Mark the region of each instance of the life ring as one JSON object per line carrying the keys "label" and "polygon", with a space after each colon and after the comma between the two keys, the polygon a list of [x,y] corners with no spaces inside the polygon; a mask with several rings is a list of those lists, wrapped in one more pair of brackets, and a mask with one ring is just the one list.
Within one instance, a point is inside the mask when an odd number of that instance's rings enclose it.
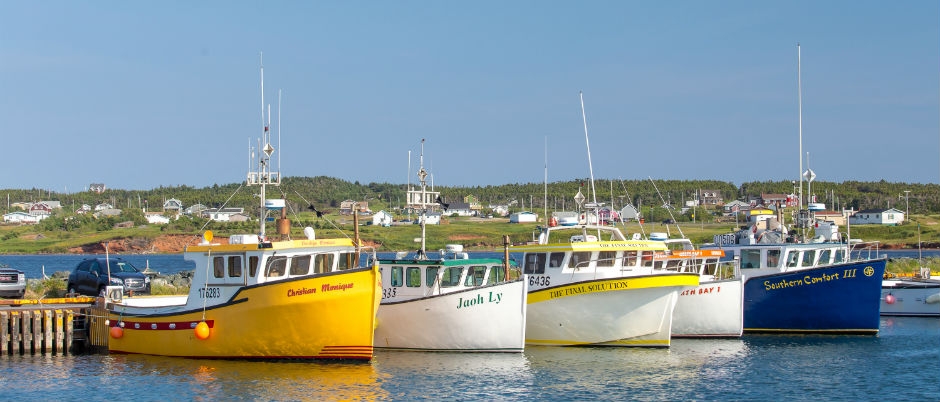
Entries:
{"label": "life ring", "polygon": [[556,217],[552,216],[549,220],[549,225],[550,227],[554,227],[558,225],[558,221]]}

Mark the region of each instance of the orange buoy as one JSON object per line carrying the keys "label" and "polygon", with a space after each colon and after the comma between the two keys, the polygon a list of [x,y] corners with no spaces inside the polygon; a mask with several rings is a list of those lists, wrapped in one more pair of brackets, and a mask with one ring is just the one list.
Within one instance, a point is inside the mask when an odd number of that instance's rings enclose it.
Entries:
{"label": "orange buoy", "polygon": [[110,335],[112,338],[119,339],[123,337],[123,330],[124,329],[119,326],[115,326],[110,328]]}
{"label": "orange buoy", "polygon": [[203,322],[198,323],[194,330],[195,335],[198,339],[203,340],[207,339],[210,335],[210,330],[208,326],[205,321],[201,321]]}

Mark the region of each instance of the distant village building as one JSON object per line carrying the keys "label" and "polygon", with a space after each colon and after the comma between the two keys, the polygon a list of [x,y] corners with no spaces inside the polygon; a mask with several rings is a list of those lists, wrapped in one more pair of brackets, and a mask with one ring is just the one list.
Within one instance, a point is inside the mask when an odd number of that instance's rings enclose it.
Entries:
{"label": "distant village building", "polygon": [[89,191],[97,193],[103,193],[106,189],[106,187],[104,183],[91,183],[89,186]]}
{"label": "distant village building", "polygon": [[367,213],[371,213],[368,202],[366,201],[355,201],[347,199],[340,203],[340,215],[351,215],[354,211],[361,214]]}
{"label": "distant village building", "polygon": [[726,215],[743,214],[747,212],[752,208],[752,204],[742,201],[738,200],[734,200],[727,203],[722,206],[722,212]]}
{"label": "distant village building", "polygon": [[878,224],[883,225],[898,225],[904,222],[905,219],[904,212],[893,208],[887,209],[875,209],[861,210],[849,217],[850,225]]}
{"label": "distant village building", "polygon": [[39,202],[45,204],[52,210],[62,209],[61,203],[60,201],[56,201],[48,200],[46,201],[41,201]]}
{"label": "distant village building", "polygon": [[47,204],[43,202],[39,202],[31,205],[28,211],[29,214],[35,216],[39,217],[39,221],[51,215],[53,211],[51,207]]}
{"label": "distant village building", "polygon": [[719,205],[723,203],[720,191],[714,190],[699,190],[697,193],[698,205]]}
{"label": "distant village building", "polygon": [[201,216],[203,212],[209,208],[202,204],[194,204],[184,210],[183,213],[187,215],[194,216]]}
{"label": "distant village building", "polygon": [[619,213],[621,219],[625,222],[631,220],[635,221],[639,219],[639,214],[636,208],[632,205],[626,205],[621,209]]}
{"label": "distant village building", "polygon": [[500,204],[497,205],[492,204],[487,207],[492,210],[495,215],[504,217],[508,215],[509,213],[509,206]]}
{"label": "distant village building", "polygon": [[11,212],[3,215],[4,222],[24,224],[31,224],[38,223],[41,219],[40,217],[26,213],[26,212],[17,211],[15,212]]}
{"label": "distant village building", "polygon": [[428,212],[417,217],[419,218],[414,221],[420,224],[423,220],[426,225],[439,225],[441,222],[442,214],[439,212]]}
{"label": "distant village building", "polygon": [[791,195],[783,194],[764,194],[762,193],[759,200],[760,204],[768,207],[772,206],[777,207],[791,207],[796,206],[796,202]]}
{"label": "distant village building", "polygon": [[171,220],[160,212],[145,212],[145,217],[150,224],[168,224]]}
{"label": "distant village building", "polygon": [[836,225],[843,226],[847,223],[848,217],[856,212],[852,210],[834,211],[825,210],[815,212],[814,215],[817,221],[827,221],[835,223]]}
{"label": "distant village building", "polygon": [[389,213],[383,210],[381,210],[372,216],[372,224],[376,226],[381,226],[386,227],[390,226],[393,221],[393,216]]}
{"label": "distant village building", "polygon": [[528,211],[522,211],[515,213],[511,214],[509,221],[511,223],[529,223],[536,222],[538,217],[535,213]]}
{"label": "distant village building", "polygon": [[86,204],[82,204],[75,212],[77,214],[83,214],[92,211],[92,207],[90,205]]}
{"label": "distant village building", "polygon": [[173,211],[179,213],[182,209],[182,203],[179,199],[172,198],[167,200],[163,203],[163,211]]}
{"label": "distant village building", "polygon": [[454,202],[449,204],[445,213],[449,215],[456,214],[459,216],[473,216],[477,215],[476,211],[472,210],[470,204],[461,202]]}
{"label": "distant village building", "polygon": [[227,207],[229,208],[211,208],[207,209],[202,212],[203,216],[216,221],[225,222],[240,222],[245,221],[249,218],[244,213],[244,208]]}
{"label": "distant village building", "polygon": [[107,203],[102,203],[95,206],[94,209],[97,212],[104,211],[102,210],[114,209],[114,208],[111,204]]}

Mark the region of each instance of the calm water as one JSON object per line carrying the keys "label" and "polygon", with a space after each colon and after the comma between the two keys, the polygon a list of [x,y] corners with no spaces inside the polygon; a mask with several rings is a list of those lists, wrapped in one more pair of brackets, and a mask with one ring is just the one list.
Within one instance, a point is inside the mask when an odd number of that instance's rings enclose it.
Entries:
{"label": "calm water", "polygon": [[393,352],[378,351],[371,363],[249,362],[115,355],[60,357],[36,356],[0,356],[0,388],[3,400],[30,401],[63,400],[496,400],[768,400],[878,400],[935,401],[940,399],[940,383],[937,378],[940,355],[940,319],[914,318],[883,318],[879,336],[749,336],[731,340],[675,340],[671,349],[530,347],[522,354],[472,354]]}

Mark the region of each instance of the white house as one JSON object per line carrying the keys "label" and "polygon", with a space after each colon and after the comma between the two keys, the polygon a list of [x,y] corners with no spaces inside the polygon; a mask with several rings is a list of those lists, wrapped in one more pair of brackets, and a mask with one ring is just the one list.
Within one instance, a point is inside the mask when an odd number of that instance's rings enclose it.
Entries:
{"label": "white house", "polygon": [[509,214],[509,206],[507,205],[489,205],[488,208],[492,210],[495,215],[501,216],[505,216]]}
{"label": "white house", "polygon": [[424,220],[426,225],[440,225],[442,213],[438,212],[428,212],[428,213],[417,216],[419,217],[414,221],[419,224]]}
{"label": "white house", "polygon": [[904,212],[891,207],[890,209],[877,209],[861,210],[848,218],[851,225],[873,224],[888,225],[898,225],[904,222],[905,219]]}
{"label": "white house", "polygon": [[456,214],[459,216],[471,216],[475,215],[475,211],[471,209],[471,205],[469,203],[459,202],[453,202],[449,204],[445,213],[449,215]]}
{"label": "white house", "polygon": [[150,224],[169,224],[169,218],[158,212],[145,212],[145,217]]}
{"label": "white house", "polygon": [[203,211],[203,215],[213,220],[226,222],[231,221],[244,221],[244,219],[236,218],[237,215],[241,215],[244,216],[244,208],[211,208]]}
{"label": "white house", "polygon": [[179,199],[172,198],[165,201],[162,208],[166,211],[174,211],[178,212],[182,210],[182,203]]}
{"label": "white house", "polygon": [[511,214],[509,220],[510,223],[529,223],[536,222],[538,215],[532,212],[526,211],[522,211],[515,213]]}
{"label": "white house", "polygon": [[372,216],[372,224],[376,226],[382,226],[386,227],[390,226],[393,220],[393,216],[385,211],[382,210]]}
{"label": "white house", "polygon": [[36,223],[40,220],[39,216],[29,214],[24,212],[17,211],[15,212],[11,212],[3,215],[4,222],[19,223]]}

